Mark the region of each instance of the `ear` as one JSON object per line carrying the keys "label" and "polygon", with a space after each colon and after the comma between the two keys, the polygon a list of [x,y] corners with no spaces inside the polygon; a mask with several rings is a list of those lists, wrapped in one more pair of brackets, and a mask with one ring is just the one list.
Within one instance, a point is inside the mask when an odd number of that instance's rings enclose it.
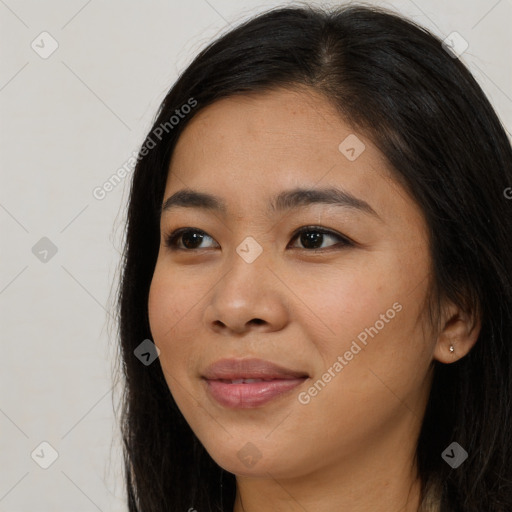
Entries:
{"label": "ear", "polygon": [[[440,362],[450,364],[457,361],[468,354],[478,339],[481,328],[481,320],[479,316],[473,313],[467,313],[451,302],[445,312],[441,328],[434,351],[434,358]],[[450,345],[454,350],[450,352]]]}

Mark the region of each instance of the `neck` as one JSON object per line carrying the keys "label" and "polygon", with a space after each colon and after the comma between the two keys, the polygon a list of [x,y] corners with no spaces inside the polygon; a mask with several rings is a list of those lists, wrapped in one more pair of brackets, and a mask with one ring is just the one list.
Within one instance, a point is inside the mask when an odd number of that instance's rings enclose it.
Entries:
{"label": "neck", "polygon": [[233,512],[305,512],[325,512],[325,510],[335,510],[351,512],[373,512],[377,510],[390,510],[402,512],[418,512],[421,500],[421,483],[419,479],[410,478],[406,481],[402,478],[390,474],[388,479],[378,479],[367,476],[365,482],[355,482],[353,478],[347,478],[342,482],[340,478],[335,488],[315,479],[306,481],[302,479],[293,481],[271,478],[237,478],[237,490]]}

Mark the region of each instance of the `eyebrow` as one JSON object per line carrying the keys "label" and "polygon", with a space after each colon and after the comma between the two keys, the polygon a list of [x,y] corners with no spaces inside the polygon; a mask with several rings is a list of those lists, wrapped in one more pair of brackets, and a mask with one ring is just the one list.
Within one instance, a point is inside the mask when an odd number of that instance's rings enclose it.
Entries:
{"label": "eyebrow", "polygon": [[[376,217],[382,220],[373,208],[365,201],[356,197],[348,192],[337,188],[329,188],[315,189],[297,188],[290,190],[284,191],[274,196],[269,204],[269,214],[286,211],[315,204],[329,204],[356,210]],[[218,212],[227,215],[227,206],[223,199],[210,194],[190,189],[181,189],[166,199],[161,208],[161,214],[178,207],[195,208]]]}

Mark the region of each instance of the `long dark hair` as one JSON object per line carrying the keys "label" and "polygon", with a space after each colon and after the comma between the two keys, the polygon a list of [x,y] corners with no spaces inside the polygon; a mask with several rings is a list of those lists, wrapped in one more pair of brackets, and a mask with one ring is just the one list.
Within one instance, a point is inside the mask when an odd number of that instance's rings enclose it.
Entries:
{"label": "long dark hair", "polygon": [[[250,19],[204,48],[181,75],[166,96],[139,153],[131,187],[118,305],[124,389],[121,420],[129,512],[208,511],[217,511],[234,509],[235,477],[216,465],[194,434],[171,396],[158,359],[150,365],[143,364],[133,353],[143,340],[152,338],[148,318],[148,294],[160,244],[160,212],[170,159],[179,135],[197,112],[219,99],[238,94],[259,93],[282,87],[308,86],[325,96],[342,118],[370,138],[390,162],[396,176],[420,206],[428,223],[433,274],[428,310],[435,326],[442,296],[482,319],[479,339],[469,354],[452,364],[431,363],[435,366],[431,393],[417,447],[416,459],[424,501],[435,488],[444,508],[456,512],[510,512],[512,508],[512,419],[512,203],[505,192],[512,184],[512,150],[505,131],[477,82],[459,59],[448,53],[436,36],[400,16],[377,8],[353,5],[328,9],[304,5],[274,8]],[[454,440],[468,452],[468,459],[455,470],[440,455]]]}

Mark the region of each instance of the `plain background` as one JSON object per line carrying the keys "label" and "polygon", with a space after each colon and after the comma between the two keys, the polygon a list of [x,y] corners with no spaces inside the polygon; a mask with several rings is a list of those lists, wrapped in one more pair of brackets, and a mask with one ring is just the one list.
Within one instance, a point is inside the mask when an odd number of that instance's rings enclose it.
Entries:
{"label": "plain background", "polygon": [[[138,149],[167,90],[201,48],[217,36],[248,17],[267,8],[292,2],[216,0],[144,1],[99,0],[45,1],[0,0],[0,159],[2,183],[0,190],[0,224],[2,236],[0,263],[1,346],[0,373],[0,512],[126,511],[119,439],[113,407],[119,397],[119,387],[112,382],[112,369],[117,355],[113,304],[116,289],[130,175],[100,201],[93,196],[93,190],[104,183]],[[510,63],[512,0],[406,0],[370,3],[389,7],[406,15],[443,38],[455,30],[470,44],[462,58],[477,78],[510,133],[512,129],[512,71]],[[41,52],[51,50],[51,39],[39,35],[46,30],[59,45],[55,53],[44,59],[31,47],[33,40]],[[40,443],[46,441],[57,451],[58,458],[45,470],[32,459],[49,462],[52,451]],[[311,4],[337,5],[341,2],[316,2]]]}

